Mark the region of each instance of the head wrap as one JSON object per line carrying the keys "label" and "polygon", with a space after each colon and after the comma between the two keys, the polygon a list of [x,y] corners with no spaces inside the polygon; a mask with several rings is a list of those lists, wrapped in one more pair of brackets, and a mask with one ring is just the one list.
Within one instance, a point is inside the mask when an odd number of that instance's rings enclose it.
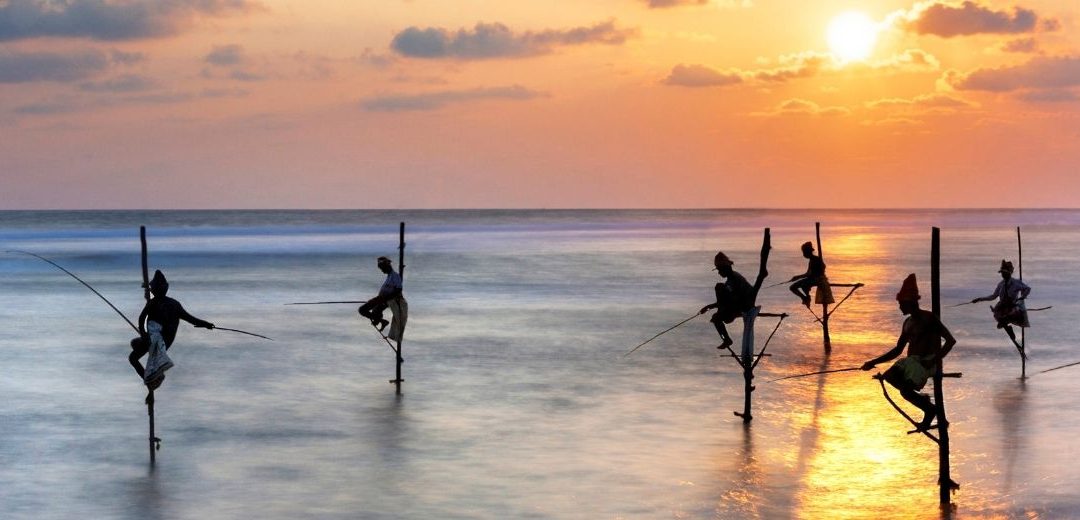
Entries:
{"label": "head wrap", "polygon": [[1001,273],[1007,273],[1012,274],[1014,271],[1014,267],[1012,262],[1009,262],[1003,259],[1001,263],[1001,266],[998,272]]}
{"label": "head wrap", "polygon": [[169,285],[163,273],[159,270],[155,270],[154,276],[149,283],[149,290],[156,296],[163,296],[168,292]]}
{"label": "head wrap", "polygon": [[718,252],[714,258],[714,264],[718,265],[722,264],[725,265],[729,265],[729,266],[735,263],[729,259],[723,252]]}
{"label": "head wrap", "polygon": [[806,241],[808,242],[803,243],[801,247],[802,250],[805,251],[813,252],[814,248],[812,242]]}
{"label": "head wrap", "polygon": [[916,301],[920,299],[920,297],[915,274],[913,273],[907,276],[903,282],[902,286],[896,297],[896,301]]}

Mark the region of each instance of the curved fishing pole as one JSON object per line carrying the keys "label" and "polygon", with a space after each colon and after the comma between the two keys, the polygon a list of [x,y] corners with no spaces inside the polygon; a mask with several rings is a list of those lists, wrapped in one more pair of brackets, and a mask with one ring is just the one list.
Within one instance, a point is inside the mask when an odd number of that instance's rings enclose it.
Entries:
{"label": "curved fishing pole", "polygon": [[311,305],[334,304],[347,304],[366,303],[366,301],[324,301],[320,302],[305,302],[287,303],[283,305]]}
{"label": "curved fishing pole", "polygon": [[138,328],[135,324],[104,296],[86,282],[74,274],[58,264],[42,256],[30,252],[19,250],[8,250],[7,253],[14,253],[23,254],[35,257],[48,263],[59,269],[81,283],[101,299],[130,325],[137,334],[141,334]]}
{"label": "curved fishing pole", "polygon": [[773,382],[790,379],[806,377],[816,375],[861,370],[861,367],[850,367],[852,368],[834,369],[826,370],[788,376],[770,380],[766,382]]}
{"label": "curved fishing pole", "polygon": [[631,354],[646,344],[656,339],[662,335],[682,325],[703,314],[704,313],[695,313],[694,315],[659,333],[642,343],[638,345],[629,351],[623,354],[623,357],[627,356]]}
{"label": "curved fishing pole", "polygon": [[273,338],[272,338],[258,334],[245,331],[241,330],[215,326],[213,330],[229,331],[244,334],[261,338],[269,340],[274,342]]}

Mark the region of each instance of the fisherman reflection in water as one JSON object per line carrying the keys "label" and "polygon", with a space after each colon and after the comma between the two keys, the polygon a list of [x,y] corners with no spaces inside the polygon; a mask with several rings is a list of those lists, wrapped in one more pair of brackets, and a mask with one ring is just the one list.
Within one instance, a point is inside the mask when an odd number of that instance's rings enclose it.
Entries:
{"label": "fisherman reflection in water", "polygon": [[383,317],[384,311],[393,303],[402,297],[403,282],[400,274],[394,271],[390,259],[384,256],[377,259],[377,268],[387,275],[385,280],[379,291],[378,295],[368,301],[358,308],[359,314],[369,320],[381,333],[390,322]]}
{"label": "fisherman reflection in water", "polygon": [[1024,359],[1028,359],[1023,347],[1017,340],[1013,325],[1025,328],[1030,326],[1025,301],[1030,292],[1031,288],[1021,280],[1012,278],[1014,267],[1011,261],[1002,260],[999,272],[1002,278],[991,295],[972,299],[970,303],[975,303],[997,299],[998,301],[992,308],[993,316],[997,323],[997,328],[1003,329]]}
{"label": "fisherman reflection in water", "polygon": [[752,285],[740,274],[732,269],[733,263],[723,252],[718,252],[714,258],[715,270],[726,280],[722,283],[716,283],[714,287],[716,302],[702,307],[699,314],[703,314],[712,309],[718,310],[710,320],[714,325],[722,340],[722,344],[716,348],[725,349],[733,343],[725,325],[732,322],[752,307],[754,298]]}
{"label": "fisherman reflection in water", "polygon": [[878,364],[899,357],[907,344],[908,356],[894,363],[883,375],[884,380],[900,391],[904,398],[924,412],[924,418],[916,425],[917,431],[929,431],[936,414],[936,408],[930,397],[919,392],[933,374],[938,364],[949,352],[955,343],[954,337],[933,313],[919,307],[919,293],[915,275],[911,274],[904,280],[901,290],[896,296],[900,311],[909,317],[904,321],[896,347],[882,355],[863,364],[861,368],[868,371]]}
{"label": "fisherman reflection in water", "polygon": [[[214,324],[190,315],[177,300],[166,296],[169,285],[161,270],[157,270],[149,284],[152,297],[146,304],[141,313],[138,321],[140,336],[131,340],[132,351],[128,360],[150,390],[145,401],[151,405],[153,398],[152,392],[161,385],[165,378],[165,372],[173,366],[166,352],[171,346],[175,338],[180,320],[186,321],[197,327],[215,329]],[[140,364],[140,357],[149,354],[146,369]]]}

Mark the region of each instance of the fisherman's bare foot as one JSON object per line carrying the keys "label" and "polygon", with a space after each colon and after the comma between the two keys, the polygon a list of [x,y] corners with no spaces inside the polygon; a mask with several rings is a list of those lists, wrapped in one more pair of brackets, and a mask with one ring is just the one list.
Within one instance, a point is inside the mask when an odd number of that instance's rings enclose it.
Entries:
{"label": "fisherman's bare foot", "polygon": [[802,303],[805,307],[809,309],[811,306],[811,299],[808,297],[806,297],[802,299]]}
{"label": "fisherman's bare foot", "polygon": [[733,342],[730,338],[724,338],[724,339],[721,345],[716,348],[722,350],[727,348],[734,343]]}
{"label": "fisherman's bare foot", "polygon": [[381,320],[376,324],[376,328],[381,332],[389,325],[389,321],[384,319],[382,320]]}
{"label": "fisherman's bare foot", "polygon": [[149,392],[144,400],[145,404],[150,405],[154,404],[154,396],[152,392]]}

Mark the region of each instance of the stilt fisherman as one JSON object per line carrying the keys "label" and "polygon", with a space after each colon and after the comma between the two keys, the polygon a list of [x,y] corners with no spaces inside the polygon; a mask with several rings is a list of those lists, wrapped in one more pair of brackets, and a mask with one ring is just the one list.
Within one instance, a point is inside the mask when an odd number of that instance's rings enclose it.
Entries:
{"label": "stilt fisherman", "polygon": [[936,415],[936,408],[930,397],[919,392],[933,374],[938,362],[946,356],[955,344],[955,340],[949,331],[932,312],[919,308],[920,299],[915,274],[909,274],[896,297],[901,312],[908,316],[903,323],[902,330],[895,347],[886,353],[863,364],[862,370],[872,370],[877,364],[897,358],[907,345],[907,356],[893,364],[883,375],[884,380],[900,391],[905,399],[923,411],[925,417],[915,426],[919,432],[929,430]]}
{"label": "stilt fisherman", "polygon": [[1014,270],[1013,263],[1003,259],[999,271],[1002,278],[991,295],[972,299],[971,303],[998,299],[997,303],[992,307],[993,316],[997,323],[997,328],[1003,329],[1023,357],[1027,359],[1023,347],[1017,340],[1013,325],[1026,328],[1030,326],[1025,300],[1032,289],[1022,281],[1012,277]]}
{"label": "stilt fisherman", "polygon": [[811,304],[811,298],[810,293],[811,289],[817,287],[817,303],[833,303],[832,293],[825,274],[826,266],[821,257],[814,254],[814,248],[812,242],[804,242],[801,247],[803,256],[808,259],[808,267],[805,273],[793,276],[789,281],[794,283],[789,286],[789,290],[801,299],[803,305],[809,308]]}
{"label": "stilt fisherman", "polygon": [[[170,285],[161,271],[156,270],[149,286],[152,297],[146,304],[139,317],[138,323],[140,336],[131,340],[132,351],[128,360],[151,392],[160,386],[165,378],[165,372],[174,365],[166,353],[175,339],[180,320],[187,321],[196,327],[214,329],[214,324],[190,315],[177,300],[166,296]],[[149,353],[146,369],[140,364],[140,358]],[[147,393],[147,404],[151,402],[153,394]]]}
{"label": "stilt fisherman", "polygon": [[722,340],[722,344],[718,348],[722,349],[734,344],[724,324],[730,323],[750,309],[753,304],[753,287],[742,275],[732,269],[733,263],[723,252],[718,252],[714,258],[715,270],[726,280],[722,283],[716,283],[714,287],[716,302],[702,307],[699,314],[703,314],[712,308],[717,310],[710,320],[714,325]]}
{"label": "stilt fisherman", "polygon": [[407,303],[403,296],[403,281],[401,275],[394,271],[391,260],[383,255],[377,259],[377,268],[387,275],[378,294],[358,308],[358,313],[371,321],[371,324],[381,332],[391,323],[382,316],[384,312],[388,307],[394,315],[394,324],[387,335],[390,339],[400,340],[402,334],[407,313]]}

